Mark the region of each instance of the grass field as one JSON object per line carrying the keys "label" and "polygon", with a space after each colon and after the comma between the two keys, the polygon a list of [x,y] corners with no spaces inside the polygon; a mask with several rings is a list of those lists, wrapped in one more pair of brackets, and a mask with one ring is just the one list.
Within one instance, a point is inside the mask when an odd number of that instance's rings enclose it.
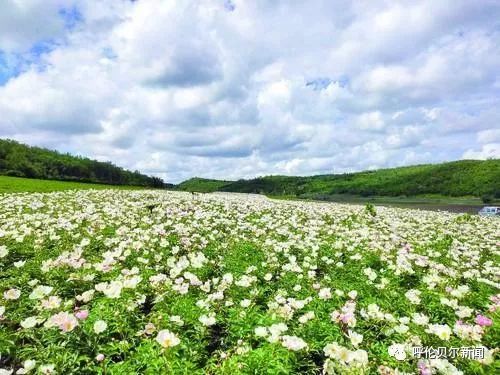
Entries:
{"label": "grass field", "polygon": [[142,187],[134,186],[111,185],[76,182],[48,180],[33,179],[5,176],[0,176],[0,193],[32,192],[46,192],[61,191],[75,189],[128,189],[126,190],[135,189],[142,189]]}

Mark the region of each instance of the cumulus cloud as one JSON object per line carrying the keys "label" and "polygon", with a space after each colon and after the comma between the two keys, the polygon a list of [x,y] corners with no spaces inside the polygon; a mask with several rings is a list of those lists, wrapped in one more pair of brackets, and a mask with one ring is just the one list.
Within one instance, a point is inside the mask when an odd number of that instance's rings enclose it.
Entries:
{"label": "cumulus cloud", "polygon": [[[35,44],[46,40],[59,38],[63,36],[64,32],[65,19],[60,12],[63,7],[63,0],[4,0],[1,5],[0,18],[0,49],[4,51],[25,51],[31,48]],[[67,5],[71,6],[70,0]]]}
{"label": "cumulus cloud", "polygon": [[298,174],[333,173],[454,159],[499,157],[500,40],[500,3],[492,0],[362,2],[336,1],[287,2],[207,0],[182,2],[153,0],[68,1],[6,0],[0,7],[0,136],[85,155],[157,175],[173,183],[193,176],[233,179],[268,174]]}

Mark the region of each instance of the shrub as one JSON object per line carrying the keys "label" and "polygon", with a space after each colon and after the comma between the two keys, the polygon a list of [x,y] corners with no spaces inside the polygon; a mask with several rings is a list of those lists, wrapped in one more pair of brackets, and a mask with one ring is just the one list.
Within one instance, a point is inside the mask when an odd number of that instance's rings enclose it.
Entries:
{"label": "shrub", "polygon": [[493,196],[489,194],[483,194],[481,197],[482,202],[486,204],[492,203],[493,199]]}

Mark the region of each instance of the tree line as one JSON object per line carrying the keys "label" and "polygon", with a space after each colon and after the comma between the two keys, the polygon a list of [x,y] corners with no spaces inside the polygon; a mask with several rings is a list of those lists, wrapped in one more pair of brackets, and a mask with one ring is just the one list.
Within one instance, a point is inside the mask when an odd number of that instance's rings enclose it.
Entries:
{"label": "tree line", "polygon": [[196,178],[181,183],[178,187],[182,190],[207,191],[220,191],[250,193],[260,193],[274,195],[288,195],[307,198],[329,197],[333,195],[342,194],[366,196],[412,196],[428,194],[437,194],[447,196],[467,196],[484,197],[483,201],[500,198],[500,159],[491,159],[489,160],[465,160],[436,164],[419,165],[353,173],[302,177],[284,176],[267,176],[248,180],[226,181],[207,180]]}
{"label": "tree line", "polygon": [[32,178],[99,183],[118,185],[129,185],[153,187],[164,187],[165,183],[161,178],[148,176],[136,171],[132,172],[117,166],[110,162],[102,162],[83,157],[65,154],[43,148],[29,146],[13,140],[0,139],[0,174],[3,175]]}

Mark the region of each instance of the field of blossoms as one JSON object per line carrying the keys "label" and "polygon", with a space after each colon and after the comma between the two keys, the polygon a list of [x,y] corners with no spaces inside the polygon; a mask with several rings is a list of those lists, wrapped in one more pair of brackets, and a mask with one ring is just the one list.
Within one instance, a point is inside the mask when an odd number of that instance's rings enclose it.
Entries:
{"label": "field of blossoms", "polygon": [[[500,316],[499,265],[500,219],[392,208],[289,201],[274,201],[261,196],[230,194],[199,194],[159,191],[77,190],[64,192],[0,194],[0,374],[452,374],[495,374],[499,366]],[[428,359],[414,356],[414,347],[459,348],[456,356]],[[467,357],[460,348],[479,348],[484,358]]]}

